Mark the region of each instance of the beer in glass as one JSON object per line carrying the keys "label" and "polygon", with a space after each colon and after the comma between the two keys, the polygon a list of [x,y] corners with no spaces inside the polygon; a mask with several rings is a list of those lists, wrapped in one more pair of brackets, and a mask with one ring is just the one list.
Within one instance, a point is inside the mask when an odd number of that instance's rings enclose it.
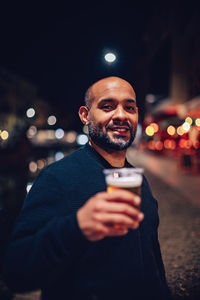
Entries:
{"label": "beer in glass", "polygon": [[[141,187],[143,178],[142,173],[143,175],[143,169],[141,168],[122,168],[118,169],[115,168],[111,169],[104,169],[105,178],[107,186],[107,192],[111,193],[112,192],[120,189],[124,189],[129,191],[140,196],[141,196]],[[115,223],[114,228],[125,228],[127,227],[120,225],[116,224]]]}
{"label": "beer in glass", "polygon": [[142,177],[143,171],[143,169],[139,168],[123,168],[117,169],[113,168],[115,169],[106,169],[104,170],[105,178],[107,186],[107,191],[110,192],[120,189],[124,189],[128,190],[133,193],[138,195],[141,196],[141,188],[143,176]]}

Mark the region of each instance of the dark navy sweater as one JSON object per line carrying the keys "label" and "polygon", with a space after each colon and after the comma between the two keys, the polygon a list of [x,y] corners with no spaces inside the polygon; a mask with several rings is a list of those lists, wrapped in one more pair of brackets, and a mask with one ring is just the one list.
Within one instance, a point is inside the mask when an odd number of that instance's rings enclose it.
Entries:
{"label": "dark navy sweater", "polygon": [[95,242],[89,242],[83,235],[78,226],[76,215],[77,210],[92,196],[98,192],[106,190],[106,185],[102,169],[111,167],[91,146],[87,145],[67,156],[61,160],[50,165],[41,171],[30,191],[25,202],[15,226],[12,237],[7,246],[4,263],[4,276],[9,287],[15,292],[19,292],[42,289],[43,299],[49,300],[54,299],[94,299],[98,300],[115,299],[163,299],[167,298],[168,292],[165,275],[157,234],[158,222],[157,202],[153,197],[145,176],[142,187],[142,203],[141,208],[144,213],[145,217],[138,230],[129,230],[127,235],[120,237],[111,237]]}

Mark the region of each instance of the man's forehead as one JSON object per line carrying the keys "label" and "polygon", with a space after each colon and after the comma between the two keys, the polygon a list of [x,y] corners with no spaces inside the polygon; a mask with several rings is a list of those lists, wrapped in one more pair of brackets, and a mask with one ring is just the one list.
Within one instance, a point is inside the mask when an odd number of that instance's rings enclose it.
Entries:
{"label": "man's forehead", "polygon": [[98,82],[94,83],[91,90],[94,97],[100,94],[102,95],[113,91],[115,90],[124,91],[131,94],[135,97],[135,93],[132,86],[125,80],[122,79],[118,77],[109,77],[99,80]]}

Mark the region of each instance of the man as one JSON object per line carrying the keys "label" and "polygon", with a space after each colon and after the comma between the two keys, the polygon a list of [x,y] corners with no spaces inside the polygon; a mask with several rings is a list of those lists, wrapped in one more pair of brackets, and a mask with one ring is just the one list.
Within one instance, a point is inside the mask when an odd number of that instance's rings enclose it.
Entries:
{"label": "man", "polygon": [[[88,145],[59,161],[50,165],[40,173],[27,197],[20,215],[14,229],[13,235],[6,252],[4,270],[8,286],[15,291],[26,291],[42,288],[42,299],[94,299],[104,300],[109,299],[164,299],[169,295],[157,236],[158,218],[156,201],[153,197],[145,177],[143,181],[141,198],[125,190],[107,193],[103,172],[103,168],[124,167],[131,167],[126,158],[126,151],[134,139],[138,121],[138,111],[135,93],[131,85],[126,81],[117,77],[108,77],[93,84],[86,93],[85,105],[80,108],[79,115],[82,122],[88,126],[90,141]],[[141,211],[139,208],[141,202]]]}

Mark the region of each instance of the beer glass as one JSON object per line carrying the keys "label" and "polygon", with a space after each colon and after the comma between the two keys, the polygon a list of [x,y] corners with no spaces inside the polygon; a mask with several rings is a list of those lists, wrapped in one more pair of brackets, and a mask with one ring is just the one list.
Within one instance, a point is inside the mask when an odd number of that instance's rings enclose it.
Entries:
{"label": "beer glass", "polygon": [[143,176],[142,177],[143,172],[143,168],[122,168],[118,169],[114,168],[112,169],[104,169],[103,171],[105,175],[105,178],[107,186],[107,192],[112,192],[119,189],[124,189],[128,190],[133,193],[138,195],[141,196],[141,188]]}
{"label": "beer glass", "polygon": [[[112,192],[120,189],[124,189],[129,191],[140,196],[141,196],[141,189],[143,177],[142,175],[143,173],[143,169],[141,168],[124,168],[116,169],[118,168],[114,168],[112,169],[104,169],[103,171],[105,175],[105,178],[107,186],[107,192],[111,193]],[[125,229],[127,227],[120,225],[116,224],[115,223],[114,228],[121,228]]]}

